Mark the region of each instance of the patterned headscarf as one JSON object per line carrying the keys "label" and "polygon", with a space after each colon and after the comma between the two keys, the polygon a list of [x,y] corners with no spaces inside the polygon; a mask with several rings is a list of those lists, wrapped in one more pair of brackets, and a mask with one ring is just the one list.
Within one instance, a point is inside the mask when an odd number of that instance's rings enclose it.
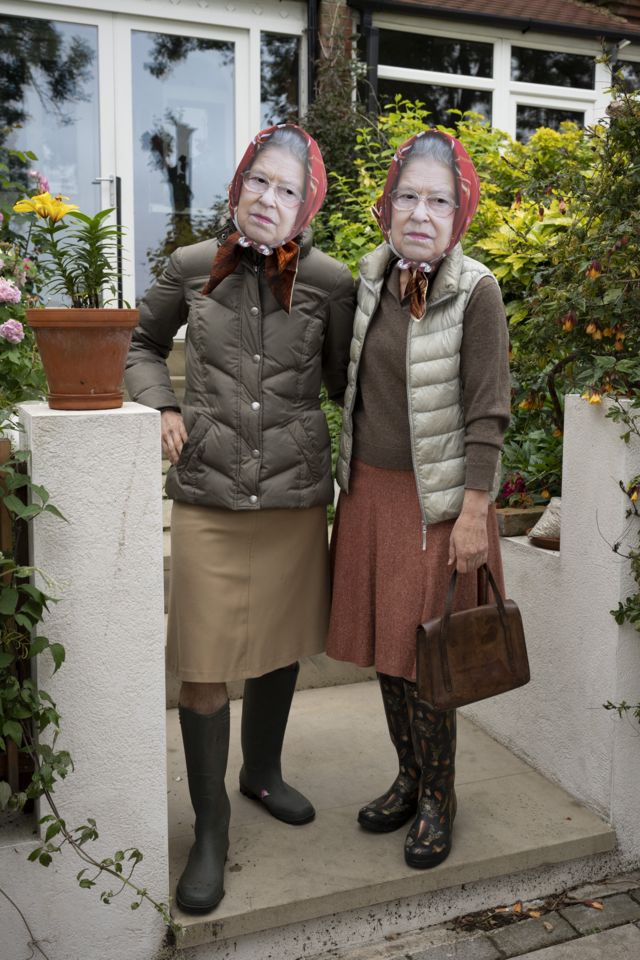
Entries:
{"label": "patterned headscarf", "polygon": [[[319,148],[315,140],[301,128],[292,124],[279,124],[261,131],[255,136],[247,148],[236,170],[228,190],[230,215],[237,229],[220,244],[214,261],[209,279],[201,292],[207,296],[227,276],[235,270],[242,256],[242,248],[252,248],[265,257],[265,275],[272,291],[283,309],[290,313],[294,281],[296,277],[300,250],[294,239],[307,227],[320,208],[326,194],[327,184],[324,162]],[[242,233],[236,220],[238,204],[243,187],[243,174],[250,169],[259,153],[270,145],[274,134],[280,130],[290,130],[303,140],[306,147],[306,160],[304,198],[292,229],[279,245],[273,248],[256,242]],[[280,143],[276,140],[273,145],[281,149],[289,149],[286,144]]]}
{"label": "patterned headscarf", "polygon": [[[411,312],[415,319],[423,319],[426,307],[427,277],[464,236],[476,212],[479,200],[480,184],[473,162],[460,141],[448,134],[434,129],[427,129],[411,137],[398,148],[389,169],[383,192],[372,207],[372,212],[387,242],[398,257],[397,266],[401,269],[407,268],[410,272],[410,279],[406,292],[411,298]],[[453,159],[453,171],[456,183],[457,207],[454,213],[451,239],[445,251],[433,261],[418,261],[406,259],[393,246],[391,239],[391,222],[393,211],[391,195],[397,184],[403,169],[411,159],[416,143],[426,137],[438,137],[448,145],[451,150]]]}

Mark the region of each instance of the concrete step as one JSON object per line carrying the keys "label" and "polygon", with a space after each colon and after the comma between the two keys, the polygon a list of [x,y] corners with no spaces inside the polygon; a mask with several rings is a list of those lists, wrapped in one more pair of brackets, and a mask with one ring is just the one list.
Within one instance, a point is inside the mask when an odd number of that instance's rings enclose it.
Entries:
{"label": "concrete step", "polygon": [[[543,889],[546,872],[582,857],[570,870],[579,883],[584,862],[614,848],[615,837],[611,827],[466,720],[460,719],[457,770],[458,813],[454,848],[448,860],[433,870],[415,871],[405,865],[403,855],[404,830],[385,835],[368,834],[357,827],[355,816],[360,805],[385,791],[396,772],[395,754],[388,739],[377,683],[358,684],[297,692],[292,709],[283,759],[284,775],[315,802],[318,817],[312,823],[296,829],[273,820],[259,805],[238,793],[240,702],[232,703],[231,747],[227,783],[232,806],[231,839],[226,877],[226,895],[215,911],[204,917],[184,915],[174,906],[174,916],[185,926],[180,941],[189,960],[272,958],[292,960],[342,946],[378,941],[388,930],[415,929],[483,906],[503,902],[504,886],[524,897],[533,884]],[[184,865],[192,839],[193,824],[176,712],[167,712],[170,861],[172,890]],[[436,919],[429,919],[431,904],[441,911]],[[527,883],[518,881],[520,871],[527,871]]]}

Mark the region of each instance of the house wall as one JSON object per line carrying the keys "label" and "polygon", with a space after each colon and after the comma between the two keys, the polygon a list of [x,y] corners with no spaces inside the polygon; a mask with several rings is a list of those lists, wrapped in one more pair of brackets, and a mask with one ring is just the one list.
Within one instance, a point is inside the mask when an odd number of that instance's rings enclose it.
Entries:
{"label": "house wall", "polygon": [[500,741],[612,822],[616,829],[622,861],[638,866],[640,859],[639,799],[640,793],[640,731],[636,721],[602,709],[606,701],[640,702],[640,634],[629,626],[619,627],[609,612],[635,590],[627,560],[614,554],[611,546],[620,540],[623,553],[637,540],[639,520],[625,517],[630,502],[617,484],[640,474],[640,442],[625,445],[619,438],[623,429],[605,417],[606,406],[591,406],[574,395],[566,399],[564,443],[561,548],[559,554],[532,548],[524,538],[502,541],[508,595],[519,603],[523,616],[531,666],[532,681],[524,688],[467,708],[463,711]]}

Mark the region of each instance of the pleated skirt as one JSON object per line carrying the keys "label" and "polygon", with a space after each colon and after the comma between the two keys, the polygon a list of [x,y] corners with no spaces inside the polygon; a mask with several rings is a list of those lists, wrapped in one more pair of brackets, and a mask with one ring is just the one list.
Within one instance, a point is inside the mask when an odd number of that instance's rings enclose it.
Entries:
{"label": "pleated skirt", "polygon": [[[419,624],[442,614],[451,572],[448,562],[449,542],[454,520],[428,525],[426,550],[422,550],[422,520],[413,471],[382,470],[356,460],[351,464],[350,493],[340,495],[331,541],[332,601],[327,653],[333,658],[366,667],[374,665],[378,672],[415,681],[416,671],[416,631]],[[500,590],[504,588],[499,538],[495,508],[491,505],[488,516],[489,564]],[[478,574],[458,575],[454,610],[476,607],[479,600]]]}
{"label": "pleated skirt", "polygon": [[211,683],[256,677],[324,650],[329,617],[329,561],[325,507],[300,510],[230,511],[177,502],[172,503],[171,532],[171,574],[167,638],[167,667],[183,681]]}

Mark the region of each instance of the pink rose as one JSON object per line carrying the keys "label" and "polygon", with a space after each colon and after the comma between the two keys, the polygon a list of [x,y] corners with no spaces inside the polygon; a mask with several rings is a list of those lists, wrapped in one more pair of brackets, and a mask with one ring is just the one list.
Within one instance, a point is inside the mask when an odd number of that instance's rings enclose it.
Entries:
{"label": "pink rose", "polygon": [[0,325],[0,337],[11,343],[17,344],[23,340],[25,335],[22,323],[16,320],[11,319]]}
{"label": "pink rose", "polygon": [[21,295],[20,291],[12,282],[0,277],[0,302],[5,302],[18,303],[21,299]]}

